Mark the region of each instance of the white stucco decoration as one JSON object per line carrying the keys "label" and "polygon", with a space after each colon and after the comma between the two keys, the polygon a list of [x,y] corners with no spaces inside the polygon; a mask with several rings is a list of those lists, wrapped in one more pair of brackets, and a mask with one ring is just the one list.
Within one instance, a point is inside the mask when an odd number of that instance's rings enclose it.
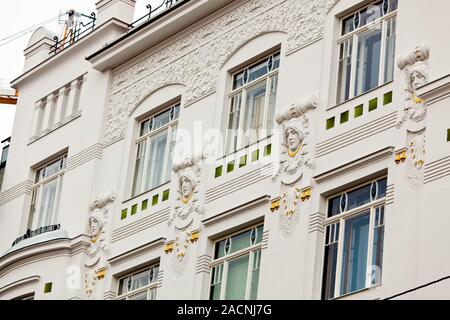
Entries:
{"label": "white stucco decoration", "polygon": [[204,214],[204,196],[202,191],[201,180],[202,170],[201,165],[204,158],[204,154],[195,154],[197,155],[188,156],[181,160],[176,161],[173,166],[173,170],[175,174],[174,184],[173,188],[176,190],[177,196],[176,200],[172,206],[171,215],[168,225],[174,223],[176,229],[182,230],[186,229],[193,221],[195,214]]}
{"label": "white stucco decoration", "polygon": [[309,135],[310,137],[309,124],[309,119],[307,116],[308,111],[316,109],[318,105],[318,99],[315,95],[301,102],[293,105],[277,114],[276,119],[281,129],[281,149],[279,169],[275,178],[281,175],[281,182],[286,185],[291,185],[296,182],[302,177],[303,172],[302,167],[312,167],[313,162],[311,158],[310,146]]}
{"label": "white stucco decoration", "polygon": [[409,181],[412,188],[417,190],[423,186],[424,176],[425,161],[426,149],[426,134],[427,133],[423,132],[418,134],[411,134],[411,137],[407,147],[407,153],[406,176]]}
{"label": "white stucco decoration", "polygon": [[326,11],[334,4],[335,0],[318,1],[300,0],[251,0],[210,22],[145,58],[137,63],[113,76],[111,94],[108,103],[105,136],[105,143],[112,142],[123,137],[130,112],[151,92],[168,84],[179,83],[186,85],[186,91],[183,97],[184,103],[188,104],[215,91],[219,74],[218,66],[222,65],[236,50],[251,39],[268,32],[283,32],[288,35],[285,50],[289,52],[322,37]]}
{"label": "white stucco decoration", "polygon": [[106,233],[106,226],[108,219],[108,210],[106,206],[111,202],[113,202],[116,198],[115,192],[111,191],[110,192],[97,196],[90,202],[89,207],[91,211],[88,222],[88,226],[90,238],[90,243],[87,252],[87,258],[85,264],[86,270],[84,278],[85,290],[86,295],[89,297],[94,293],[97,281],[102,278],[107,267],[105,259],[103,259],[103,253],[109,249]]}
{"label": "white stucco decoration", "polygon": [[281,211],[279,221],[279,227],[284,238],[286,239],[293,235],[296,229],[300,216],[299,210],[300,198],[301,191],[299,186],[295,186],[289,188],[285,191],[281,197]]}
{"label": "white stucco decoration", "polygon": [[[405,90],[406,94],[404,108],[399,120],[396,125],[398,129],[402,127],[404,123],[410,120],[414,123],[422,122],[426,116],[426,102],[417,97],[416,90],[420,87],[428,83],[428,70],[429,46],[418,46],[413,50],[409,51],[399,58],[397,62],[398,67],[405,73],[406,86]],[[417,130],[417,125],[415,127]]]}

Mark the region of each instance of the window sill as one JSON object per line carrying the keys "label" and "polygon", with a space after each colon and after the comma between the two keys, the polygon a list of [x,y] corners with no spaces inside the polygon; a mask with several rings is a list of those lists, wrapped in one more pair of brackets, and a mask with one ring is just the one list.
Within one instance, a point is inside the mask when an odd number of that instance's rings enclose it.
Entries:
{"label": "window sill", "polygon": [[27,145],[30,145],[35,142],[55,131],[60,128],[73,121],[80,117],[81,117],[81,110],[79,110],[76,114],[69,116],[65,119],[64,118],[64,122],[59,122],[53,125],[53,127],[45,130],[41,132],[37,135],[31,137]]}
{"label": "window sill", "polygon": [[149,193],[155,192],[155,191],[160,189],[161,188],[165,187],[169,188],[170,186],[171,180],[168,180],[168,181],[153,188],[141,193],[131,197],[123,201],[122,200],[122,204],[125,204],[129,202],[137,199]]}
{"label": "window sill", "polygon": [[369,287],[361,289],[358,290],[353,292],[338,296],[331,299],[329,300],[331,301],[335,301],[344,300],[352,296],[355,296],[364,292],[367,292],[375,290],[380,288],[382,284],[381,283],[370,287]]}
{"label": "window sill", "polygon": [[388,86],[394,82],[394,80],[391,81],[386,83],[368,91],[360,94],[352,98],[340,103],[326,109],[326,111],[330,111],[348,103],[353,103],[354,101],[363,97],[366,95],[371,94],[371,93]]}
{"label": "window sill", "polygon": [[244,151],[245,150],[250,149],[259,144],[270,140],[273,136],[274,135],[270,135],[246,146],[240,148],[232,152],[224,154],[224,155],[216,160],[218,162],[224,160],[229,157]]}

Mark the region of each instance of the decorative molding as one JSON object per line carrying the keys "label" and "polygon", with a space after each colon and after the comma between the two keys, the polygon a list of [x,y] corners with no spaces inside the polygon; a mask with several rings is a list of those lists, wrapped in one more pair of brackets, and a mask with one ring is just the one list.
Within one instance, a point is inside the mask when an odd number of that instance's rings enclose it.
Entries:
{"label": "decorative molding", "polygon": [[164,276],[164,270],[160,269],[158,272],[158,277],[157,284],[158,282],[157,287],[158,289],[162,287]]}
{"label": "decorative molding", "polygon": [[388,184],[386,191],[386,206],[391,205],[394,203],[395,185],[393,184],[389,185]]}
{"label": "decorative molding", "polygon": [[218,69],[235,51],[249,40],[259,35],[269,32],[283,32],[288,34],[286,49],[289,52],[322,36],[324,28],[325,13],[335,0],[329,0],[316,2],[305,0],[250,0],[233,9],[153,54],[145,58],[133,66],[113,76],[111,95],[107,107],[107,122],[105,136],[105,143],[115,140],[119,136],[123,135],[130,111],[134,109],[145,97],[148,93],[168,83],[184,83],[188,88],[183,98],[187,104],[214,91],[219,74]]}
{"label": "decorative molding", "polygon": [[427,132],[423,131],[419,133],[412,133],[408,132],[407,152],[406,163],[406,177],[409,182],[411,187],[416,190],[420,189],[424,183],[424,170],[425,166],[426,146],[426,133]]}
{"label": "decorative molding", "polygon": [[429,53],[429,46],[424,46],[422,45],[410,50],[398,59],[397,64],[400,69],[404,72],[406,85],[405,91],[406,95],[404,108],[400,118],[396,125],[397,129],[400,129],[403,125],[409,121],[420,123],[426,118],[427,107],[426,109],[426,102],[417,96],[417,89],[427,84],[429,71],[428,63]]}
{"label": "decorative molding", "polygon": [[[203,220],[202,223],[206,226],[213,224],[227,218],[228,216],[237,214],[240,212],[258,205],[266,204],[270,201],[270,197],[269,195],[265,195],[250,201],[232,209],[227,211],[220,211],[220,213],[211,216]],[[262,212],[263,216],[264,212]]]}
{"label": "decorative molding", "polygon": [[394,147],[387,147],[376,152],[365,156],[338,167],[329,171],[318,174],[312,178],[318,183],[337,177],[336,176],[348,173],[349,171],[362,166],[366,166],[374,163],[388,159],[391,157],[394,151]]}
{"label": "decorative molding", "polygon": [[265,230],[263,231],[262,242],[261,249],[264,250],[266,250],[268,248],[269,244],[269,230]]}
{"label": "decorative molding", "polygon": [[427,184],[447,177],[450,176],[450,156],[449,156],[442,158],[433,162],[429,163],[425,165],[424,178],[424,184]]}
{"label": "decorative molding", "polygon": [[271,179],[273,171],[273,163],[264,166],[260,168],[244,174],[237,178],[226,182],[210,189],[206,191],[206,198],[205,202],[208,204],[216,200],[225,196],[241,190],[247,187],[256,183],[267,179]]}
{"label": "decorative molding", "polygon": [[69,157],[68,157],[65,171],[67,172],[72,170],[90,161],[95,159],[99,159],[99,161],[102,157],[103,150],[103,146],[101,143],[97,143],[86,149],[76,154]]}
{"label": "decorative molding", "polygon": [[356,142],[358,142],[374,136],[375,135],[391,129],[395,127],[397,115],[397,112],[394,112],[377,119],[364,125],[358,127],[339,135],[317,144],[316,155],[317,158],[324,156],[337,150],[339,150],[350,145],[356,145]]}
{"label": "decorative molding", "polygon": [[117,296],[117,292],[113,291],[106,291],[104,294],[104,300],[115,300],[115,299]]}
{"label": "decorative molding", "polygon": [[17,288],[18,287],[22,287],[36,283],[40,281],[40,275],[35,275],[37,276],[33,276],[21,279],[8,284],[2,287],[0,287],[0,297],[5,294]]}
{"label": "decorative molding", "polygon": [[324,233],[324,228],[325,214],[324,214],[320,212],[316,212],[318,213],[311,214],[309,219],[308,228],[308,232],[311,233],[315,232]]}
{"label": "decorative molding", "polygon": [[212,259],[212,257],[211,256],[204,254],[206,255],[202,255],[197,258],[196,270],[196,274],[200,274],[202,273],[209,274],[211,269],[210,270],[209,264],[211,263]]}
{"label": "decorative molding", "polygon": [[5,191],[0,194],[0,207],[9,202],[15,199],[24,195],[30,195],[31,193],[31,187],[33,183],[31,180],[27,180]]}
{"label": "decorative molding", "polygon": [[140,256],[146,253],[150,250],[158,249],[159,248],[163,247],[165,240],[166,239],[161,237],[159,238],[151,241],[141,246],[125,252],[110,258],[108,261],[111,265],[112,266],[118,265],[125,262],[130,260],[136,257],[136,256]]}
{"label": "decorative molding", "polygon": [[281,175],[281,182],[285,185],[291,185],[299,180],[303,174],[303,167],[312,168],[313,161],[310,152],[310,135],[308,111],[318,108],[318,99],[315,95],[299,103],[293,104],[284,110],[280,111],[276,116],[276,121],[279,125],[283,133],[281,137],[280,159],[278,172],[274,178],[274,180]]}
{"label": "decorative molding", "polygon": [[168,207],[152,214],[144,218],[119,228],[113,231],[111,241],[113,243],[119,241],[139,232],[150,228],[168,221],[170,213],[170,208]]}

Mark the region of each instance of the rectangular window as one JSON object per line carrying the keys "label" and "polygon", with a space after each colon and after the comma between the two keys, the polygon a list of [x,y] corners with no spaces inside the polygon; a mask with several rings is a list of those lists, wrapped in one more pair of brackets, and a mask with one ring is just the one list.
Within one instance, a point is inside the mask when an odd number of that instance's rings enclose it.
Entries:
{"label": "rectangular window", "polygon": [[245,231],[227,237],[215,243],[214,259],[211,264],[211,273],[210,300],[256,300],[257,296],[261,261],[261,248],[263,224]]}
{"label": "rectangular window", "polygon": [[158,280],[159,265],[154,265],[144,269],[130,274],[120,279],[119,280],[118,294],[117,299],[120,300],[155,300],[156,296]]}
{"label": "rectangular window", "polygon": [[159,186],[170,180],[171,176],[172,154],[176,139],[177,124],[180,110],[180,103],[176,103],[164,111],[141,122],[140,127],[140,135],[136,142],[136,154],[133,179],[132,192],[132,197]]}
{"label": "rectangular window", "polygon": [[326,221],[325,252],[322,293],[323,299],[330,299],[355,292],[381,283],[383,252],[385,199],[387,179],[383,178],[345,192],[328,200],[328,217]]}
{"label": "rectangular window", "polygon": [[228,121],[226,137],[226,153],[232,153],[241,148],[257,142],[259,140],[271,135],[274,125],[274,117],[276,102],[278,83],[278,71],[280,63],[280,53],[278,52],[267,57],[252,65],[241,70],[233,75],[232,82],[232,91],[229,97],[230,104],[227,121]]}
{"label": "rectangular window", "polygon": [[57,217],[63,180],[64,169],[65,169],[67,154],[41,167],[35,171],[34,183],[32,187],[30,210],[27,229],[30,230],[35,230],[39,228],[57,224]]}
{"label": "rectangular window", "polygon": [[397,0],[386,0],[382,1],[378,1],[364,8],[353,13],[342,20],[342,32],[338,44],[339,49],[337,91],[337,104],[342,103],[354,97],[374,89],[393,80],[395,57],[396,27],[396,20]]}

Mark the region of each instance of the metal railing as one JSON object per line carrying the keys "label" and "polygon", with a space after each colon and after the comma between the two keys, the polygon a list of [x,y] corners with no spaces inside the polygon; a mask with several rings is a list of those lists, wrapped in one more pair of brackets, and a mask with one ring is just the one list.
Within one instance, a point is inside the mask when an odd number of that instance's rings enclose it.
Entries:
{"label": "metal railing", "polygon": [[90,19],[90,21],[86,23],[82,22],[78,23],[74,29],[74,30],[70,31],[68,35],[64,38],[60,40],[58,36],[55,36],[53,39],[56,43],[50,47],[50,54],[55,54],[60,51],[72,45],[78,41],[86,35],[95,29],[96,15],[93,11],[90,16],[82,14],[82,16]]}
{"label": "metal railing", "polygon": [[14,241],[12,245],[13,247],[23,240],[31,238],[35,236],[49,232],[55,231],[60,229],[60,224],[56,224],[58,225],[53,225],[41,227],[35,230],[31,231],[32,230],[27,230],[27,232],[22,236],[18,238]]}
{"label": "metal railing", "polygon": [[[145,7],[148,9],[148,13],[135,21],[128,25],[128,27],[130,30],[134,28],[138,25],[144,22],[148,21],[157,16],[166,10],[167,10],[175,6],[184,1],[185,0],[162,0],[161,4],[156,6],[151,6],[153,5],[149,4]],[[159,10],[162,10],[157,14],[155,13]],[[165,4],[165,9],[163,10],[160,9],[162,9]]]}

